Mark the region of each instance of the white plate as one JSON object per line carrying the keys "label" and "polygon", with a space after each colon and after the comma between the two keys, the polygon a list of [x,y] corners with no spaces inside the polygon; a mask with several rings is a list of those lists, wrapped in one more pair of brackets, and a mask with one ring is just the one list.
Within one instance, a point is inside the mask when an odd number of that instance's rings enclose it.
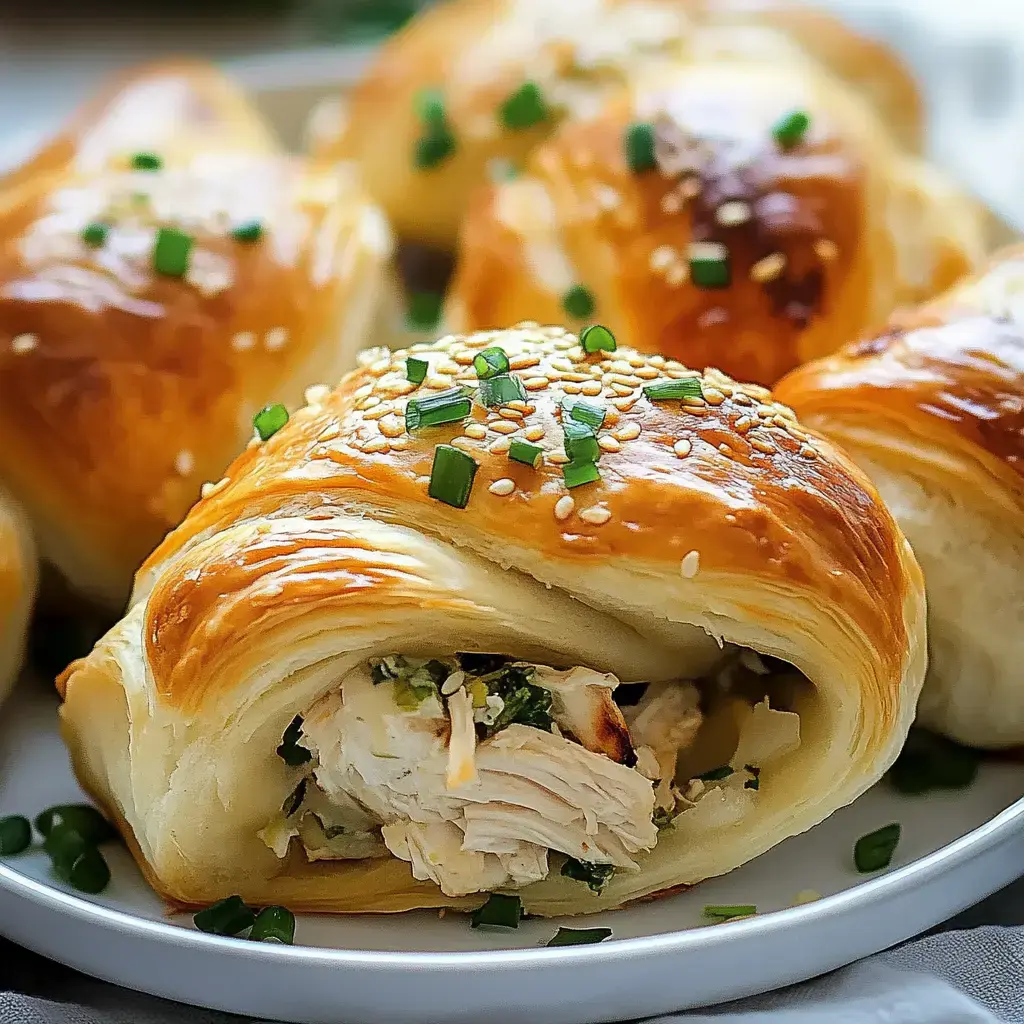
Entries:
{"label": "white plate", "polygon": [[[263,1018],[324,1024],[455,1022],[592,1024],[714,1003],[806,979],[901,941],[946,919],[1016,878],[1024,861],[1024,800],[1024,765],[988,764],[971,789],[910,799],[881,786],[819,826],[727,876],[668,899],[582,919],[525,921],[516,932],[473,931],[463,915],[427,913],[386,917],[299,917],[295,948],[215,938],[195,931],[188,916],[170,916],[144,882],[125,849],[108,849],[114,882],[99,898],[77,896],[50,877],[47,858],[39,849],[0,863],[0,933],[24,946],[105,980],[164,997]],[[55,726],[55,699],[45,686],[26,680],[0,715],[0,816],[18,812],[30,817],[50,804],[81,799]],[[890,871],[866,880],[852,866],[852,847],[857,837],[892,821],[901,821],[904,836]],[[554,950],[542,948],[560,923],[580,927],[608,925],[614,937],[600,945]],[[756,904],[763,916],[725,925],[702,926],[701,909],[707,903]],[[798,890],[815,889],[827,898],[787,910]]]}

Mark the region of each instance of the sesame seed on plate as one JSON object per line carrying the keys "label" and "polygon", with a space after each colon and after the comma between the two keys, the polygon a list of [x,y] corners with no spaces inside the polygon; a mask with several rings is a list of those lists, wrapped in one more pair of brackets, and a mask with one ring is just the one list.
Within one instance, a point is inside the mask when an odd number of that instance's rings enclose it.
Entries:
{"label": "sesame seed on plate", "polygon": [[599,395],[602,389],[601,384],[597,381],[585,381],[581,386],[581,393],[586,396],[593,397]]}
{"label": "sesame seed on plate", "polygon": [[576,395],[581,393],[581,386],[578,384],[572,383],[568,383],[562,386],[565,394]]}
{"label": "sesame seed on plate", "polygon": [[528,428],[524,431],[524,438],[529,441],[534,442],[543,438],[545,434],[545,430],[543,426],[535,425]]}
{"label": "sesame seed on plate", "polygon": [[604,434],[599,437],[598,444],[603,451],[615,453],[621,451],[621,444],[615,437],[609,434]]}
{"label": "sesame seed on plate", "polygon": [[12,351],[18,354],[24,354],[31,351],[36,348],[38,342],[38,338],[35,334],[29,333],[23,333],[14,337],[11,342],[11,347]]}
{"label": "sesame seed on plate", "polygon": [[283,347],[286,343],[288,339],[288,330],[282,327],[275,327],[266,333],[265,338],[265,346],[270,351],[274,351]]}
{"label": "sesame seed on plate", "polygon": [[692,579],[697,575],[699,568],[699,552],[692,550],[685,555],[681,561],[681,575],[687,579]]}
{"label": "sesame seed on plate", "polygon": [[558,499],[554,507],[554,517],[559,521],[563,521],[569,518],[575,507],[575,500],[569,495],[564,495]]}
{"label": "sesame seed on plate", "polygon": [[567,464],[571,461],[562,449],[557,449],[549,452],[545,452],[545,459],[548,463],[556,465],[563,465]]}
{"label": "sesame seed on plate", "polygon": [[527,354],[520,354],[509,358],[509,363],[510,369],[515,370],[530,368],[539,365],[541,360],[539,356]]}
{"label": "sesame seed on plate", "polygon": [[378,424],[380,431],[385,437],[392,438],[401,436],[405,431],[405,425],[404,420],[393,413],[391,413],[381,418]]}
{"label": "sesame seed on plate", "polygon": [[385,437],[378,435],[364,442],[361,446],[361,452],[368,454],[375,454],[387,451],[389,447],[388,443]]}
{"label": "sesame seed on plate", "polygon": [[756,450],[764,454],[772,454],[776,449],[772,444],[756,436],[747,439],[751,446]]}
{"label": "sesame seed on plate", "polygon": [[584,510],[579,513],[579,518],[592,525],[602,525],[607,522],[611,517],[611,513],[607,508],[596,506]]}
{"label": "sesame seed on plate", "polygon": [[653,250],[649,258],[649,263],[650,269],[656,272],[667,270],[673,263],[677,262],[677,255],[675,250],[667,244],[663,244]]}
{"label": "sesame seed on plate", "polygon": [[692,446],[691,442],[686,439],[681,439],[676,441],[673,446],[673,450],[677,457],[682,458],[686,457],[690,453]]}
{"label": "sesame seed on plate", "polygon": [[364,411],[362,419],[369,421],[374,421],[379,420],[393,411],[390,406],[385,404],[379,404],[374,407]]}
{"label": "sesame seed on plate", "polygon": [[641,425],[633,420],[624,424],[613,432],[613,436],[622,441],[632,440],[640,436],[641,430]]}
{"label": "sesame seed on plate", "polygon": [[234,350],[239,352],[251,350],[256,345],[256,340],[254,332],[248,331],[236,332],[232,337],[231,344]]}
{"label": "sesame seed on plate", "polygon": [[329,386],[322,384],[316,384],[306,388],[304,394],[304,398],[307,405],[319,405],[323,403],[330,394],[331,390]]}
{"label": "sesame seed on plate", "polygon": [[514,481],[508,478],[503,478],[493,482],[488,488],[489,492],[497,496],[506,496],[511,494],[515,489],[515,485]]}
{"label": "sesame seed on plate", "polygon": [[760,283],[767,283],[777,279],[784,271],[786,264],[786,256],[782,253],[776,252],[764,257],[753,264],[750,270],[750,276],[753,281]]}
{"label": "sesame seed on plate", "polygon": [[508,435],[516,432],[521,426],[514,421],[501,419],[490,424],[490,429],[498,433]]}
{"label": "sesame seed on plate", "polygon": [[724,394],[720,391],[714,388],[704,386],[703,393],[704,400],[709,404],[713,406],[721,405],[725,398]]}
{"label": "sesame seed on plate", "polygon": [[195,460],[193,454],[189,451],[183,449],[177,453],[174,463],[175,469],[178,474],[182,476],[187,476],[191,474],[195,467]]}
{"label": "sesame seed on plate", "polygon": [[523,412],[509,407],[501,407],[499,410],[499,414],[502,418],[511,420],[520,421],[524,418]]}
{"label": "sesame seed on plate", "polygon": [[542,376],[537,377],[532,377],[524,380],[524,386],[526,390],[531,391],[541,390],[549,385],[549,378]]}
{"label": "sesame seed on plate", "polygon": [[464,428],[464,434],[473,439],[481,440],[486,437],[487,429],[483,424],[474,422],[467,424]]}
{"label": "sesame seed on plate", "polygon": [[500,437],[491,443],[488,447],[488,451],[493,454],[505,454],[509,451],[511,444],[511,439],[508,437]]}

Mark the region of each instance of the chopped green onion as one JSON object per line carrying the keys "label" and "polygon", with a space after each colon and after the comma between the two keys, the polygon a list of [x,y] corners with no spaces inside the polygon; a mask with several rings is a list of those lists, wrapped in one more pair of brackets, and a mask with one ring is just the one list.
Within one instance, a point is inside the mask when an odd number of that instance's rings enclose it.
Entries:
{"label": "chopped green onion", "polygon": [[601,351],[607,351],[612,352],[616,351],[617,346],[615,338],[611,331],[603,325],[595,324],[586,327],[579,333],[579,341],[584,351],[589,354]]}
{"label": "chopped green onion", "polygon": [[426,427],[436,426],[463,420],[471,413],[471,399],[462,387],[453,387],[443,391],[427,395],[423,395],[412,398],[408,402],[405,414],[406,429],[411,432]]}
{"label": "chopped green onion", "polygon": [[416,94],[415,102],[417,117],[427,130],[439,131],[446,125],[447,117],[443,94],[439,89],[430,88],[421,90]]}
{"label": "chopped green onion", "polygon": [[131,165],[132,169],[150,171],[162,169],[163,163],[162,158],[157,154],[150,152],[140,152],[133,155],[131,159]]}
{"label": "chopped green onion", "polygon": [[921,729],[912,729],[900,754],[888,774],[889,783],[898,791],[905,794],[919,794],[935,789],[959,789],[970,785],[976,777],[979,765],[979,756],[975,751]]}
{"label": "chopped green onion", "polygon": [[499,119],[504,128],[511,130],[520,130],[532,127],[546,120],[548,116],[548,110],[539,86],[534,82],[526,81],[499,106]]}
{"label": "chopped green onion", "polygon": [[231,237],[236,241],[249,243],[257,241],[263,236],[263,227],[260,221],[256,220],[251,220],[242,223],[233,228],[231,232]]}
{"label": "chopped green onion", "polygon": [[471,913],[471,927],[476,928],[482,925],[494,927],[517,928],[523,914],[520,896],[493,893],[488,896],[487,902]]}
{"label": "chopped green onion", "polygon": [[734,773],[734,769],[728,765],[723,765],[696,776],[700,781],[718,781],[729,777]]}
{"label": "chopped green onion", "polygon": [[473,365],[479,379],[484,380],[510,373],[510,365],[507,355],[501,347],[494,346],[482,350],[473,357]]}
{"label": "chopped green onion", "polygon": [[673,810],[660,807],[656,807],[652,816],[652,821],[656,828],[660,831],[673,827],[675,815]]}
{"label": "chopped green onion", "polygon": [[247,907],[239,895],[232,895],[196,913],[193,918],[194,924],[200,931],[221,936],[236,936],[254,924],[255,916],[252,910]]}
{"label": "chopped green onion", "polygon": [[287,410],[283,404],[278,403],[266,406],[253,417],[253,426],[262,441],[267,441],[283,427],[288,422],[289,416]]}
{"label": "chopped green onion", "polygon": [[530,466],[535,469],[539,468],[543,458],[543,448],[538,445],[516,438],[511,441],[508,456],[511,460]]}
{"label": "chopped green onion", "polygon": [[562,297],[562,308],[570,316],[576,319],[585,319],[594,313],[596,305],[593,295],[585,286],[577,284],[570,288]]}
{"label": "chopped green onion", "polygon": [[404,710],[416,710],[427,697],[438,696],[438,689],[451,672],[451,667],[436,659],[432,659],[423,664],[413,668],[408,662],[404,667],[401,677],[395,680],[394,691],[395,703]]}
{"label": "chopped green onion", "polygon": [[601,451],[594,430],[588,425],[570,418],[563,417],[562,426],[564,437],[564,446],[566,454],[572,463],[581,463],[586,462],[595,463],[600,459]]}
{"label": "chopped green onion", "polygon": [[35,818],[35,827],[44,838],[49,836],[53,829],[64,826],[72,828],[90,845],[96,845],[117,838],[117,831],[95,808],[87,804],[55,805],[45,810]]}
{"label": "chopped green onion", "polygon": [[488,408],[493,408],[507,405],[512,401],[525,401],[526,391],[520,378],[509,373],[481,380],[478,392],[478,399],[482,405]]}
{"label": "chopped green onion", "polygon": [[190,257],[194,242],[192,237],[174,228],[160,228],[157,232],[152,261],[154,269],[160,274],[173,277],[183,277],[188,269]]}
{"label": "chopped green onion", "polygon": [[484,703],[488,694],[500,697],[503,703],[503,707],[492,724],[483,726],[484,738],[490,737],[513,723],[528,725],[545,732],[551,731],[553,721],[551,713],[552,696],[550,691],[531,682],[534,672],[532,667],[508,665],[478,679],[486,688]]}
{"label": "chopped green onion", "polygon": [[81,233],[81,237],[84,243],[92,248],[97,248],[101,247],[105,244],[109,231],[108,225],[98,222],[92,222],[85,227]]}
{"label": "chopped green onion", "polygon": [[756,905],[706,905],[703,909],[703,916],[720,920],[727,920],[738,917],[750,916],[756,914]]}
{"label": "chopped green onion", "polygon": [[566,860],[561,869],[561,875],[587,884],[593,893],[599,894],[616,871],[614,865],[602,864],[580,861],[570,857]]}
{"label": "chopped green onion", "polygon": [[437,445],[432,466],[428,492],[430,497],[456,508],[465,508],[468,503],[478,465],[469,455],[457,448],[447,445]]}
{"label": "chopped green onion", "polygon": [[546,947],[558,947],[599,943],[612,935],[612,929],[605,927],[600,927],[588,929],[577,929],[560,927],[553,938],[546,943]]}
{"label": "chopped green onion", "polygon": [[284,802],[282,806],[282,812],[286,818],[290,817],[295,814],[304,801],[307,785],[307,779],[303,778]]}
{"label": "chopped green onion", "polygon": [[728,249],[724,244],[713,242],[695,242],[688,246],[688,257],[691,279],[694,285],[701,288],[710,289],[724,288],[729,286],[731,279]]}
{"label": "chopped green onion", "polygon": [[283,734],[282,742],[276,749],[277,754],[291,767],[297,767],[307,763],[312,759],[312,753],[306,748],[298,744],[302,735],[303,717],[297,714]]}
{"label": "chopped green onion", "polygon": [[570,489],[583,485],[596,482],[600,479],[600,473],[597,466],[594,462],[587,462],[577,463],[571,462],[562,466],[564,485]]}
{"label": "chopped green onion", "polygon": [[892,823],[857,839],[854,850],[854,859],[857,872],[869,873],[888,867],[901,837],[901,826],[897,823]]}
{"label": "chopped green onion", "polygon": [[633,173],[640,173],[652,170],[656,168],[655,145],[655,132],[653,124],[646,122],[636,122],[627,127],[624,139],[625,152],[627,164]]}
{"label": "chopped green onion", "polygon": [[443,297],[440,293],[428,291],[418,291],[410,293],[406,313],[406,321],[409,328],[415,331],[430,331],[436,329],[441,320],[443,303]]}
{"label": "chopped green onion", "polygon": [[406,361],[406,372],[407,380],[412,383],[418,385],[423,382],[429,369],[429,361],[410,356]]}
{"label": "chopped green onion", "polygon": [[0,856],[7,856],[21,853],[31,845],[32,837],[31,825],[27,818],[19,815],[14,815],[0,818]]}
{"label": "chopped green onion", "polygon": [[582,399],[574,399],[566,396],[561,403],[563,416],[568,415],[571,419],[584,424],[596,430],[600,429],[604,422],[606,415],[606,411],[604,407],[596,403],[592,403]]}
{"label": "chopped green onion", "polygon": [[772,128],[772,135],[779,146],[784,149],[788,149],[800,143],[804,138],[809,127],[810,121],[808,114],[803,111],[797,110],[784,115]]}
{"label": "chopped green onion", "polygon": [[676,400],[687,398],[703,397],[702,385],[699,376],[675,379],[661,380],[643,386],[643,392],[650,401]]}
{"label": "chopped green onion", "polygon": [[109,883],[111,878],[110,870],[101,852],[95,846],[82,851],[67,867],[53,863],[56,873],[77,890],[90,894],[97,894],[103,891]]}
{"label": "chopped green onion", "polygon": [[743,767],[752,777],[744,782],[744,788],[755,791],[759,791],[759,779],[761,768],[748,764]]}
{"label": "chopped green onion", "polygon": [[89,842],[72,826],[65,824],[61,824],[52,827],[44,839],[43,848],[53,863],[55,869],[58,873],[66,876],[75,860],[88,849],[95,848],[95,844]]}
{"label": "chopped green onion", "polygon": [[387,681],[400,678],[406,673],[407,661],[399,655],[389,655],[378,659],[371,661],[371,677],[374,685],[379,685]]}
{"label": "chopped green onion", "polygon": [[414,151],[413,161],[416,168],[421,170],[432,169],[447,160],[456,150],[456,140],[451,131],[446,128],[424,136],[417,140]]}
{"label": "chopped green onion", "polygon": [[258,941],[293,945],[295,929],[295,919],[293,914],[285,908],[280,906],[271,906],[263,909],[257,914],[251,928],[248,938],[252,941]]}

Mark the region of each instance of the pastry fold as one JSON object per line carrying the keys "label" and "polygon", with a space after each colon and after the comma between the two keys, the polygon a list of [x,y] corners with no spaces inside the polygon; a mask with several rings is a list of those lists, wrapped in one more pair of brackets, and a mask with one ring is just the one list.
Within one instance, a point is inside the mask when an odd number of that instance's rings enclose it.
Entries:
{"label": "pastry fold", "polygon": [[[923,587],[911,550],[870,483],[839,450],[807,431],[762,388],[625,349],[587,354],[564,329],[522,326],[389,352],[377,349],[264,443],[254,442],[143,566],[127,616],[60,678],[62,728],[79,781],[120,826],[149,881],[168,900],[193,906],[236,892],[249,901],[311,911],[378,912],[479,904],[483,891],[518,891],[531,914],[583,913],[666,892],[733,869],[853,800],[883,775],[906,737],[925,667]],[[567,487],[585,462],[598,479]],[[430,425],[439,404],[455,419]]]}

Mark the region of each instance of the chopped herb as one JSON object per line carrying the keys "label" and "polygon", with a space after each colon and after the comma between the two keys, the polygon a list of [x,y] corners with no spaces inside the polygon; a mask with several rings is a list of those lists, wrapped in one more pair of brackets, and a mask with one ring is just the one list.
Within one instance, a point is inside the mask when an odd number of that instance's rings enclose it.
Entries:
{"label": "chopped herb", "polygon": [[462,387],[453,387],[440,392],[414,397],[408,401],[405,414],[406,429],[411,432],[424,428],[442,425],[463,420],[471,413],[471,400],[468,393]]}
{"label": "chopped herb", "polygon": [[653,823],[659,831],[674,827],[673,826],[675,814],[673,810],[659,807],[656,807],[653,813],[652,818]]}
{"label": "chopped herb", "polygon": [[248,937],[250,941],[259,941],[293,945],[295,929],[295,919],[293,914],[285,908],[280,906],[270,906],[261,910],[254,920]]}
{"label": "chopped herb", "polygon": [[808,114],[803,111],[797,110],[784,115],[772,128],[772,135],[779,146],[784,149],[789,149],[799,144],[804,138],[809,127],[810,121]]}
{"label": "chopped herb", "polygon": [[131,159],[131,168],[135,170],[153,171],[161,169],[163,165],[162,158],[157,154],[150,152],[140,152],[133,155]]}
{"label": "chopped herb", "polygon": [[718,781],[729,777],[734,773],[734,769],[728,765],[723,765],[697,776],[700,781]]}
{"label": "chopped herb", "polygon": [[81,852],[68,866],[54,864],[54,870],[59,876],[74,888],[88,894],[98,894],[106,888],[111,878],[111,872],[99,848],[91,847]]}
{"label": "chopped herb", "polygon": [[483,738],[487,738],[514,723],[531,726],[550,733],[553,719],[551,714],[552,698],[548,690],[531,683],[534,671],[530,666],[508,665],[481,677],[487,687],[488,693],[501,698],[503,702],[502,708],[492,724],[478,724]]}
{"label": "chopped herb", "polygon": [[689,244],[688,255],[691,281],[699,288],[714,289],[729,287],[731,275],[729,260],[729,252],[726,246],[720,243],[708,242],[699,242]]}
{"label": "chopped herb", "polygon": [[306,748],[298,744],[302,735],[303,717],[297,714],[283,734],[282,742],[277,748],[276,753],[291,767],[297,767],[307,763],[312,759],[312,753]]}
{"label": "chopped herb", "polygon": [[702,385],[700,377],[688,377],[678,379],[660,380],[643,386],[643,392],[650,401],[674,400],[688,398],[703,397]]}
{"label": "chopped herb", "polygon": [[897,823],[892,823],[857,839],[854,850],[854,860],[857,872],[868,873],[880,870],[889,866],[901,836],[901,826]]}
{"label": "chopped herb", "polygon": [[549,113],[541,90],[535,82],[526,81],[499,106],[499,120],[503,127],[512,131],[530,128],[546,120]]}
{"label": "chopped herb", "polygon": [[761,768],[749,764],[744,766],[745,769],[752,777],[744,782],[744,788],[756,791],[759,790],[759,779]]}
{"label": "chopped herb", "polygon": [[0,856],[7,856],[21,853],[31,845],[32,837],[31,825],[27,818],[19,815],[13,815],[0,818]]}
{"label": "chopped herb", "polygon": [[443,297],[440,293],[429,291],[414,291],[409,296],[406,314],[406,323],[411,330],[423,332],[435,330],[441,321],[443,301]]}
{"label": "chopped herb", "polygon": [[592,315],[597,307],[593,295],[585,286],[577,284],[572,287],[563,295],[562,302],[563,310],[570,316],[576,319],[584,319]]}
{"label": "chopped herb", "polygon": [[738,917],[743,917],[756,914],[756,905],[705,905],[703,909],[703,913],[705,917],[721,920],[729,920]]}
{"label": "chopped herb", "polygon": [[510,365],[507,355],[501,347],[494,346],[482,350],[473,357],[473,365],[479,379],[484,380],[510,373]]}
{"label": "chopped herb", "polygon": [[521,378],[507,373],[481,380],[478,392],[478,399],[482,405],[488,408],[494,408],[506,405],[512,401],[525,401],[526,393]]}
{"label": "chopped herb", "polygon": [[599,943],[612,935],[612,929],[605,927],[600,927],[588,929],[577,929],[560,927],[553,938],[546,943],[546,947],[558,947]]}
{"label": "chopped herb", "polygon": [[278,403],[266,406],[253,417],[253,425],[258,435],[262,441],[267,441],[288,422],[289,416],[287,410],[283,404]]}
{"label": "chopped herb", "polygon": [[610,330],[604,326],[599,324],[586,326],[579,334],[579,341],[584,351],[589,354],[601,351],[615,352],[618,347],[614,336]]}
{"label": "chopped herb", "polygon": [[234,227],[231,232],[231,237],[235,240],[241,242],[249,243],[258,241],[263,236],[263,227],[260,221],[256,220],[252,220],[242,223]]}
{"label": "chopped herb", "polygon": [[438,445],[435,451],[428,491],[430,497],[456,508],[465,508],[468,503],[478,465],[469,455],[454,447],[447,445]]}
{"label": "chopped herb", "polygon": [[584,422],[579,422],[572,418],[563,417],[562,426],[564,437],[564,446],[566,454],[572,463],[595,463],[600,459],[601,451],[594,429]]}
{"label": "chopped herb", "polygon": [[564,485],[570,489],[583,485],[596,482],[600,479],[600,473],[596,464],[592,462],[583,462],[579,463],[571,462],[562,467]]}
{"label": "chopped herb", "polygon": [[511,441],[508,455],[509,459],[530,466],[535,469],[539,468],[543,458],[543,448],[538,445],[516,438]]}
{"label": "chopped herb", "polygon": [[154,269],[160,274],[173,277],[183,277],[188,271],[190,257],[194,242],[192,236],[172,228],[160,228],[157,232],[152,261]]}
{"label": "chopped herb", "polygon": [[469,674],[486,675],[505,667],[512,661],[506,656],[487,653],[463,652],[456,655],[461,670]]}
{"label": "chopped herb", "polygon": [[443,93],[438,89],[424,89],[419,91],[415,98],[415,103],[417,115],[420,121],[426,129],[436,131],[445,129],[447,118]]}
{"label": "chopped herb", "polygon": [[406,660],[399,655],[390,655],[371,662],[371,678],[375,686],[387,681],[397,679],[408,673]]}
{"label": "chopped herb", "polygon": [[65,826],[72,828],[90,845],[97,845],[117,838],[117,831],[97,809],[87,804],[66,804],[51,807],[40,813],[35,819],[35,827],[42,836],[48,837],[54,828]]}
{"label": "chopped herb", "polygon": [[614,874],[615,870],[614,865],[593,863],[580,861],[569,857],[562,866],[561,875],[585,883],[594,893],[599,894]]}
{"label": "chopped herb", "polygon": [[510,928],[514,929],[518,927],[523,914],[521,900],[518,895],[508,895],[493,893],[488,896],[487,902],[471,913],[471,927],[476,928],[481,926]]}
{"label": "chopped herb", "polygon": [[418,385],[424,381],[429,368],[429,363],[425,360],[413,357],[409,357],[406,361],[406,372],[407,380],[412,383]]}
{"label": "chopped herb", "polygon": [[75,828],[67,824],[54,825],[45,837],[43,845],[44,850],[50,858],[58,875],[66,878],[73,864],[79,856],[89,849],[96,848],[96,844],[88,842]]}
{"label": "chopped herb", "polygon": [[81,234],[81,238],[85,244],[92,248],[97,248],[102,247],[105,243],[109,233],[109,229],[108,225],[98,222],[94,222],[87,225],[83,230]]}
{"label": "chopped herb", "polygon": [[653,124],[646,122],[636,122],[627,127],[624,138],[624,145],[627,164],[633,173],[641,173],[655,169],[656,165],[655,148],[655,132]]}
{"label": "chopped herb", "polygon": [[422,170],[432,169],[447,160],[456,150],[456,139],[449,129],[445,129],[432,134],[425,135],[416,141],[413,161],[416,168]]}
{"label": "chopped herb", "polygon": [[979,765],[979,757],[977,752],[922,729],[912,729],[900,754],[888,774],[888,780],[895,789],[904,794],[920,794],[936,789],[959,789],[970,785],[976,777]]}
{"label": "chopped herb", "polygon": [[282,807],[282,812],[286,818],[290,817],[295,814],[303,802],[305,796],[307,784],[307,779],[303,778],[285,801]]}
{"label": "chopped herb", "polygon": [[570,418],[586,425],[595,430],[600,429],[603,425],[606,415],[606,411],[604,407],[596,403],[592,403],[582,399],[574,399],[565,397],[561,404],[563,416],[568,414]]}
{"label": "chopped herb", "polygon": [[452,155],[456,148],[456,141],[449,122],[442,93],[435,89],[425,89],[418,93],[415,100],[417,115],[425,132],[417,141],[414,152],[414,164],[419,169],[427,169],[437,166]]}
{"label": "chopped herb", "polygon": [[408,672],[395,681],[394,695],[396,704],[405,710],[416,710],[426,698],[438,695],[438,688],[451,672],[449,666],[437,660],[431,659]]}
{"label": "chopped herb", "polygon": [[194,924],[200,931],[221,936],[236,936],[254,924],[255,916],[252,910],[247,907],[240,896],[232,895],[196,913],[193,918]]}

